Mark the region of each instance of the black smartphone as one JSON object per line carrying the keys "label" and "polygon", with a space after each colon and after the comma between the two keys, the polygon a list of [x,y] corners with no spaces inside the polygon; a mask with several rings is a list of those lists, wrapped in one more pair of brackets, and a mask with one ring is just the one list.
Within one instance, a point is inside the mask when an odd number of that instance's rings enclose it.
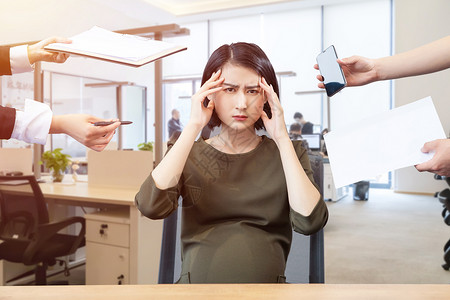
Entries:
{"label": "black smartphone", "polygon": [[337,55],[335,49],[333,45],[332,45],[326,49],[318,55],[316,59],[318,64],[320,73],[324,80],[325,87],[328,97],[331,97],[344,88],[346,84],[346,80],[343,72],[340,66],[337,61]]}

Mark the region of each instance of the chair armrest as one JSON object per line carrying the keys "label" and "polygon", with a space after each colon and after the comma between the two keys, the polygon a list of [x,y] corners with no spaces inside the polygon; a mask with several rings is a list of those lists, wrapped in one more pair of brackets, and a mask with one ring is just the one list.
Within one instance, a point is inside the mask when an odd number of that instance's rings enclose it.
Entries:
{"label": "chair armrest", "polygon": [[82,227],[69,253],[74,253],[84,239],[85,233],[85,219],[82,217],[70,217],[72,218],[65,219],[61,221],[44,224],[40,224],[37,231],[34,235],[24,254],[24,263],[27,264],[27,263],[31,264],[34,256],[42,247],[45,247],[47,242],[62,229],[76,223],[81,223]]}

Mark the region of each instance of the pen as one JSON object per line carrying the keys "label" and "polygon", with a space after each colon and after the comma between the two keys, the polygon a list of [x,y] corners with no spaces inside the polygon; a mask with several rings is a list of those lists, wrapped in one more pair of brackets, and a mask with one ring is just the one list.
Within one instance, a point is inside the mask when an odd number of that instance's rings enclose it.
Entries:
{"label": "pen", "polygon": [[[110,121],[99,121],[101,122],[96,122],[92,124],[95,126],[107,126],[112,124],[116,122]],[[118,121],[122,124],[120,125],[126,125],[131,124],[134,122],[130,121]]]}

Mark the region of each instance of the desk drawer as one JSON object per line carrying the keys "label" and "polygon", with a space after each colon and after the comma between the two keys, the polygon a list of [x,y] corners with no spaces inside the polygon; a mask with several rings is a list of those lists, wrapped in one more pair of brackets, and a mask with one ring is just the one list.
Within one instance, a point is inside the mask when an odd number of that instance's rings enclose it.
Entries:
{"label": "desk drawer", "polygon": [[86,285],[104,285],[125,284],[129,284],[129,249],[121,247],[107,245],[91,242],[86,242]]}
{"label": "desk drawer", "polygon": [[86,240],[89,242],[95,242],[110,245],[125,247],[129,247],[129,224],[121,224],[107,221],[103,221],[91,220],[87,219],[86,222]]}

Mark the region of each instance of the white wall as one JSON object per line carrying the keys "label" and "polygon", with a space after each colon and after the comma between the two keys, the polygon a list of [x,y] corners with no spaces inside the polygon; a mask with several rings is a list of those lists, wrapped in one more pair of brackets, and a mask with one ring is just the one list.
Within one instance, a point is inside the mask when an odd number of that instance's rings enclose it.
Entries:
{"label": "white wall", "polygon": [[[133,15],[125,15],[123,11],[110,7],[106,1],[96,0],[41,0],[37,1],[33,0],[22,0],[6,1],[4,0],[0,2],[0,20],[2,20],[2,25],[0,29],[1,44],[18,43],[22,43],[28,41],[37,41],[52,36],[60,36],[69,37],[88,29],[95,25],[111,30],[116,30],[154,25],[154,23],[137,20]],[[113,2],[118,1],[109,0]]]}
{"label": "white wall", "polygon": [[[446,0],[430,0],[426,1],[418,0],[395,0],[395,53],[403,52],[433,41],[450,34],[450,1]],[[448,86],[450,82],[450,69],[437,73],[395,80],[395,107],[407,104],[427,96],[431,96],[446,134],[450,134],[450,90]],[[420,173],[413,166],[395,171],[395,191],[403,192],[424,193],[433,193],[441,190],[447,186],[444,182],[435,180],[432,173]],[[420,126],[420,121],[419,119],[416,126]]]}

